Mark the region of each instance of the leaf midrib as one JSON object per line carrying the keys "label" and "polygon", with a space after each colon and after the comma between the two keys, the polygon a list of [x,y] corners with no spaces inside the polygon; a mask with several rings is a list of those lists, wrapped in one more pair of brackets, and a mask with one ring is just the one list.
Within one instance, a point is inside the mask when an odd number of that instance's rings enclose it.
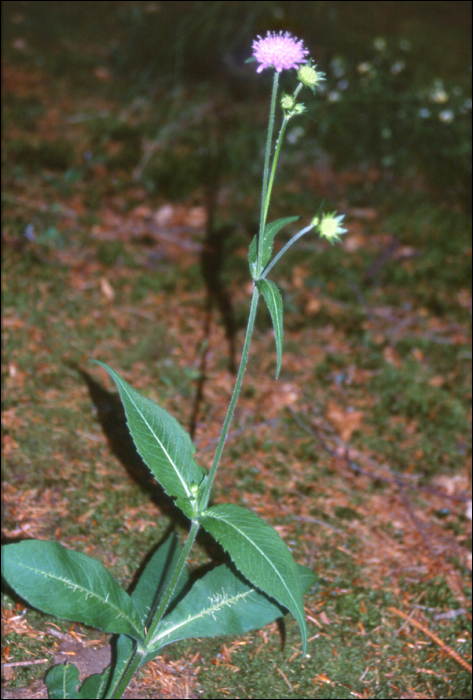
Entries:
{"label": "leaf midrib", "polygon": [[107,599],[101,597],[96,593],[66,579],[62,579],[61,577],[32,566],[27,565],[22,562],[15,562],[16,566],[21,567],[26,570],[40,574],[67,585],[84,593],[86,597],[90,596],[94,597],[99,601],[107,605],[113,610],[118,612],[119,614],[117,618],[122,617],[126,619],[130,623],[134,630],[142,636],[136,625],[128,615],[124,613],[122,609],[108,601]]}
{"label": "leaf midrib", "polygon": [[133,398],[128,391],[126,386],[124,384],[123,388],[132,404],[147,426],[156,441],[160,446],[179,479],[186,493],[187,497],[191,497],[191,493],[187,486],[186,482],[182,477],[177,466],[160,439],[156,434],[154,430],[136,404]]}
{"label": "leaf midrib", "polygon": [[224,522],[234,528],[234,530],[240,533],[269,563],[277,575],[290,597],[294,602],[296,609],[299,607],[294,597],[278,570],[273,563],[271,559],[268,558],[264,551],[260,549],[260,547],[235,525],[227,520],[223,517],[219,517],[213,512],[209,511],[207,514],[219,521]]}
{"label": "leaf midrib", "polygon": [[[214,604],[210,607],[195,614],[178,623],[174,624],[174,626],[164,629],[157,634],[152,640],[151,645],[152,645],[157,641],[167,636],[176,630],[194,621],[219,611],[223,607],[228,606],[230,607],[236,603],[239,599],[243,599],[256,591],[250,589],[250,590],[235,595],[218,604]],[[164,618],[163,625],[166,621]]]}

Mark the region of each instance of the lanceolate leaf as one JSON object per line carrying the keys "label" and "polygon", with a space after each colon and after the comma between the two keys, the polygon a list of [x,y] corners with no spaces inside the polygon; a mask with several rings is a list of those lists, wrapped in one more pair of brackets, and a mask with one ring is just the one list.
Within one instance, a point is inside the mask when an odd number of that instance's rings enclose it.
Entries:
{"label": "lanceolate leaf", "polygon": [[281,366],[283,341],[283,304],[281,296],[275,283],[267,279],[257,280],[257,287],[262,293],[269,310],[271,317],[275,334],[275,338],[277,354],[277,362],[276,379],[278,378]]}
{"label": "lanceolate leaf", "polygon": [[[270,223],[266,224],[263,235],[262,252],[259,271],[262,272],[269,262],[271,258],[273,248],[273,244],[275,236],[283,227],[301,218],[300,216],[293,216],[279,219]],[[248,256],[251,275],[254,280],[258,280],[258,236],[255,236],[250,244]]]}
{"label": "lanceolate leaf", "polygon": [[201,485],[206,472],[194,461],[195,448],[188,434],[170,414],[158,405],[138,393],[114,371],[102,362],[91,360],[106,369],[117,385],[125,410],[129,429],[137,449],[140,455],[169,496],[177,498],[177,504],[189,518],[193,518],[196,499],[191,487]]}
{"label": "lanceolate leaf", "polygon": [[293,216],[279,219],[270,223],[266,224],[264,231],[262,252],[261,269],[262,271],[269,262],[272,254],[273,244],[275,236],[282,228],[290,223],[294,222],[301,218],[300,216]]}
{"label": "lanceolate leaf", "polygon": [[[150,650],[153,654],[166,645],[172,642],[193,637],[201,637],[231,634],[243,634],[251,630],[260,628],[287,614],[287,609],[257,589],[247,581],[232,567],[221,564],[195,583],[190,591],[164,619],[152,644],[156,651]],[[305,593],[318,579],[309,568],[298,565],[297,569],[300,576],[301,592]]]}
{"label": "lanceolate leaf", "polygon": [[233,504],[222,504],[208,508],[199,518],[200,524],[227,550],[236,566],[251,583],[290,611],[298,623],[302,636],[304,654],[306,649],[307,635],[299,575],[296,565],[286,545],[279,535],[268,523],[252,512]]}
{"label": "lanceolate leaf", "polygon": [[252,241],[249,247],[249,251],[248,255],[250,271],[253,279],[257,279],[257,241],[259,237],[255,236]]}
{"label": "lanceolate leaf", "polygon": [[2,573],[9,585],[30,604],[42,611],[60,618],[80,622],[110,633],[118,634],[124,633],[140,641],[144,640],[144,630],[137,611],[130,597],[119,585],[107,569],[98,561],[81,553],[69,550],[56,542],[35,540],[26,540],[18,543],[2,546]]}

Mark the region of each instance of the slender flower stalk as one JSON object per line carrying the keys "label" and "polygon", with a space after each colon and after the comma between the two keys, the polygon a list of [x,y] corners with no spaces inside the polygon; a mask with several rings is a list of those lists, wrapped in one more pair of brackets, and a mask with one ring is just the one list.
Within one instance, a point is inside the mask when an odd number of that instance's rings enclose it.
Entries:
{"label": "slender flower stalk", "polygon": [[[278,138],[270,172],[270,158],[280,71],[299,67],[308,61],[305,57],[309,52],[303,47],[303,42],[292,37],[288,32],[276,34],[268,32],[265,38],[258,37],[253,44],[253,56],[260,63],[257,72],[271,67],[275,68],[272,91],[263,174],[262,196],[258,246],[257,278],[261,276],[262,254],[264,234],[271,195],[279,154],[288,122],[293,112],[285,113]],[[259,294],[255,285],[253,295],[243,352],[233,394],[208,478],[200,500],[199,511],[202,512],[207,507],[211,488],[225,443],[245,372],[254,325]],[[293,94],[293,103],[295,106],[297,96],[305,83],[300,82]],[[296,236],[290,244],[314,226],[311,225]],[[268,271],[289,246],[288,244],[269,267]]]}
{"label": "slender flower stalk", "polygon": [[[270,156],[276,104],[276,99],[278,90],[279,74],[276,70],[273,79],[273,84],[269,119],[263,175],[262,197],[258,243],[258,256],[257,271],[258,277],[261,272],[262,248],[267,215],[269,204],[268,184]],[[272,178],[271,185],[272,187]]]}
{"label": "slender flower stalk", "polygon": [[[266,224],[267,216],[276,169],[277,164],[281,147],[289,120],[293,114],[288,112],[284,117],[278,137],[274,156],[271,169],[271,173],[267,189],[265,202],[264,223]],[[292,97],[294,104],[297,96],[304,84],[299,83]]]}
{"label": "slender flower stalk", "polygon": [[265,269],[261,275],[260,279],[265,279],[267,275],[279,260],[294,243],[306,233],[315,227],[312,222],[310,225],[304,228],[296,234],[294,236],[291,240],[287,242],[284,246]]}
{"label": "slender flower stalk", "polygon": [[[310,52],[303,46],[303,42],[294,38],[287,32],[277,34],[273,32],[268,32],[265,38],[258,37],[253,43],[253,57],[259,62],[258,73],[267,68],[275,67],[271,100],[263,175],[263,180],[261,210],[258,245],[257,278],[261,273],[261,267],[263,239],[272,187],[278,158],[281,145],[288,119],[286,114],[281,128],[271,169],[271,175],[269,175],[269,168],[277,93],[278,91],[279,73],[283,70],[296,69],[302,64],[307,63],[305,56]],[[302,86],[302,83],[296,90],[295,97]]]}
{"label": "slender flower stalk", "polygon": [[[261,211],[258,244],[257,278],[261,278],[262,252],[264,234],[271,195],[278,159],[288,121],[295,112],[291,111],[285,112],[283,122],[280,130],[270,171],[270,158],[280,71],[299,67],[307,62],[305,56],[309,53],[302,41],[294,38],[287,32],[277,34],[268,32],[265,38],[258,37],[253,43],[253,57],[259,62],[258,73],[267,68],[274,67],[274,72],[263,175]],[[232,397],[209,475],[200,499],[199,512],[203,512],[207,506],[212,485],[228,433],[245,372],[256,315],[259,293],[258,288],[254,286],[246,336],[239,369]],[[316,72],[308,66],[309,71],[304,72],[304,77],[294,91],[291,104],[295,106],[297,96],[304,84],[314,85],[316,81]],[[264,277],[291,244],[314,226],[311,224],[292,239],[276,257],[266,271]]]}

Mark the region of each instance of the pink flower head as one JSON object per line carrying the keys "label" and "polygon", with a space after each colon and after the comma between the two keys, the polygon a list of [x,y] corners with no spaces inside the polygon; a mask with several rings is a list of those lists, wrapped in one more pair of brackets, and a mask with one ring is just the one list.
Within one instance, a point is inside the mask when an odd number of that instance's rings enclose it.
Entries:
{"label": "pink flower head", "polygon": [[305,56],[310,52],[303,47],[303,42],[291,36],[288,31],[283,34],[280,30],[279,34],[272,32],[268,32],[265,38],[258,37],[253,43],[253,56],[260,64],[257,69],[258,73],[269,67],[274,67],[277,72],[294,68],[298,68],[299,64],[308,62]]}

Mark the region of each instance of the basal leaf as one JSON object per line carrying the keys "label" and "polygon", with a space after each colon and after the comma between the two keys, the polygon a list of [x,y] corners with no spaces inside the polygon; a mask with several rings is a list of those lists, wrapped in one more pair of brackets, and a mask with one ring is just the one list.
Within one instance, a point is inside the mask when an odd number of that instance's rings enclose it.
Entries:
{"label": "basal leaf", "polygon": [[[171,575],[181,551],[178,538],[173,532],[156,551],[147,563],[131,596],[143,623],[146,623],[146,618],[153,604],[159,602],[160,594]],[[106,689],[113,689],[119,681],[133,653],[136,642],[125,634],[120,634],[112,640],[113,649],[112,654],[113,662],[100,674],[94,674],[86,678],[75,695],[68,695],[79,700],[87,700],[91,698],[104,698]],[[54,681],[55,686],[59,683],[58,698],[64,697],[61,682],[61,666],[57,666]],[[184,569],[175,594],[179,594],[187,583],[188,577],[187,570]],[[143,657],[140,667],[156,655]],[[76,667],[68,666],[66,671],[72,675],[71,669]],[[71,688],[75,687],[70,680]]]}
{"label": "basal leaf", "polygon": [[[287,614],[287,609],[257,589],[241,576],[233,566],[222,565],[215,568],[194,584],[189,592],[164,619],[152,644],[158,650],[172,642],[193,637],[207,637],[230,634],[243,634],[251,630],[260,628]],[[297,566],[300,578],[301,592],[305,593],[317,580],[315,575],[307,567]],[[154,653],[152,648],[149,653]]]}
{"label": "basal leaf", "polygon": [[137,611],[130,597],[119,585],[107,569],[98,561],[84,554],[67,549],[57,542],[34,540],[25,540],[18,543],[2,546],[2,572],[5,579],[12,588],[31,605],[46,613],[51,614],[59,618],[80,622],[110,633],[126,634],[140,641],[144,640],[144,630]]}
{"label": "basal leaf", "polygon": [[190,519],[194,517],[197,500],[193,486],[202,486],[206,471],[198,465],[193,456],[196,450],[188,434],[168,412],[147,398],[143,397],[115,372],[102,362],[91,360],[106,369],[116,384],[125,409],[128,426],[138,452],[168,495],[177,499],[177,504]]}
{"label": "basal leaf", "polygon": [[263,270],[269,262],[271,258],[274,240],[275,236],[282,228],[290,223],[294,222],[301,218],[300,216],[294,216],[290,217],[285,217],[266,224],[264,231],[262,251],[261,270]]}
{"label": "basal leaf", "polygon": [[78,691],[79,681],[79,669],[73,664],[58,664],[49,669],[45,676],[45,683],[48,688],[50,700],[77,700],[80,696]]}
{"label": "basal leaf", "polygon": [[276,380],[280,372],[282,357],[283,339],[283,304],[281,296],[277,286],[274,282],[266,279],[260,279],[256,283],[264,298],[270,313],[275,334],[275,338],[277,354],[277,361]]}
{"label": "basal leaf", "polygon": [[296,565],[286,545],[279,535],[268,523],[252,512],[233,504],[221,504],[208,508],[199,518],[200,524],[227,550],[236,566],[251,583],[290,611],[298,623],[301,632],[304,654],[306,649],[307,635],[299,575]]}

